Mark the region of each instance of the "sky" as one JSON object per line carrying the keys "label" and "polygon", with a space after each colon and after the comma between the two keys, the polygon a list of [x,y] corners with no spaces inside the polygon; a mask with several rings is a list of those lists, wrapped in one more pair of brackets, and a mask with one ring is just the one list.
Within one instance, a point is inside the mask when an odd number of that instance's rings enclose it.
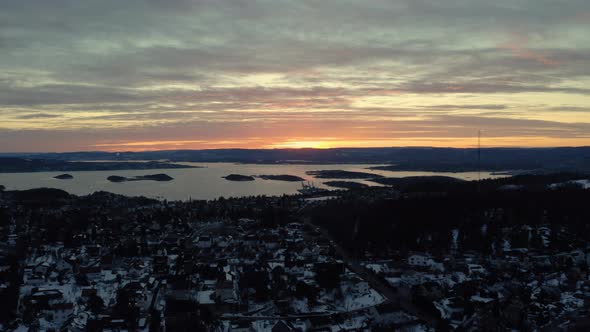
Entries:
{"label": "sky", "polygon": [[469,147],[477,145],[477,133],[481,129],[483,146],[590,146],[590,1],[586,0],[137,0],[5,0],[0,2],[0,152],[89,151],[115,151],[229,148],[436,146]]}

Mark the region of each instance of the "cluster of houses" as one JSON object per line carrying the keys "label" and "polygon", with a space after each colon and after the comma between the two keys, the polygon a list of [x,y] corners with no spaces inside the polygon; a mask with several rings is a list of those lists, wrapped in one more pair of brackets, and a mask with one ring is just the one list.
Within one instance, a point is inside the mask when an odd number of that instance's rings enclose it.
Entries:
{"label": "cluster of houses", "polygon": [[475,252],[432,255],[428,253],[407,253],[404,259],[396,260],[371,258],[365,262],[365,267],[396,289],[401,298],[405,296],[422,310],[435,316],[449,328],[471,331],[484,330],[491,326],[515,330],[558,330],[569,329],[588,330],[590,326],[590,281],[588,267],[590,263],[590,248],[551,254],[523,248],[506,250],[500,255],[487,257]]}
{"label": "cluster of houses", "polygon": [[378,331],[489,330],[490,325],[502,330],[590,330],[590,246],[576,243],[575,249],[565,250],[547,245],[549,228],[535,226],[535,232],[541,235],[535,249],[506,246],[492,253],[459,250],[451,245],[450,251],[422,252],[394,251],[377,256],[369,253],[352,261],[318,228],[295,216],[305,204],[324,204],[325,200],[309,200],[293,197],[222,199],[210,202],[167,202],[137,199],[101,193],[89,197],[73,198],[66,203],[34,207],[0,201],[0,330],[17,331],[273,331]]}
{"label": "cluster of houses", "polygon": [[[0,293],[10,286],[10,277],[16,276],[16,304],[13,319],[1,329],[21,331],[167,331],[192,330],[215,331],[344,331],[403,329],[409,331],[425,330],[423,322],[386,298],[337,256],[332,243],[313,227],[301,222],[281,223],[270,226],[252,218],[204,219],[188,204],[157,202],[146,205],[105,195],[98,198],[102,204],[75,202],[53,208],[43,207],[42,215],[52,217],[43,222],[32,215],[8,219],[6,238],[15,241],[3,241],[2,253],[12,250],[19,261],[14,265],[0,265]],[[82,225],[49,228],[53,220],[66,220],[73,213],[80,213],[81,206],[86,208]],[[217,204],[237,204],[228,201]]]}

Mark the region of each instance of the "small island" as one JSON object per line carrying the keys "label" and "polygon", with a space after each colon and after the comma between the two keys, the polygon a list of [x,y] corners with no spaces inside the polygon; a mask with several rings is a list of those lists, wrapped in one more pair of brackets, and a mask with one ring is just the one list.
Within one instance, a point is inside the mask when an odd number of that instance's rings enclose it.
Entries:
{"label": "small island", "polygon": [[170,181],[174,178],[166,174],[160,173],[158,174],[148,175],[140,176],[136,176],[133,180],[137,181],[139,180],[143,180],[162,181]]}
{"label": "small island", "polygon": [[339,170],[321,170],[317,171],[309,171],[305,173],[312,176],[316,178],[333,179],[369,179],[380,178],[383,176],[376,174],[370,173],[349,171]]}
{"label": "small island", "polygon": [[116,176],[112,175],[114,176],[111,176],[107,177],[107,180],[113,182],[124,182],[128,180],[126,177]]}
{"label": "small island", "polygon": [[53,178],[61,180],[67,180],[75,178],[72,175],[68,174],[60,174],[62,175],[58,175]]}
{"label": "small island", "polygon": [[301,182],[306,180],[298,176],[290,175],[260,175],[259,178],[266,180],[282,181],[291,182]]}
{"label": "small island", "polygon": [[159,174],[147,175],[137,176],[130,178],[119,176],[115,176],[115,175],[107,177],[107,180],[113,182],[120,183],[118,182],[139,181],[145,180],[158,181],[170,181],[174,179],[170,176],[166,174],[161,173]]}
{"label": "small island", "polygon": [[336,188],[339,188],[352,190],[357,189],[361,189],[369,187],[367,184],[357,182],[347,181],[329,181],[324,183],[325,185]]}
{"label": "small island", "polygon": [[255,179],[254,177],[250,176],[243,175],[237,174],[231,174],[224,177],[222,177],[229,181],[236,181],[240,182],[249,181],[254,181]]}

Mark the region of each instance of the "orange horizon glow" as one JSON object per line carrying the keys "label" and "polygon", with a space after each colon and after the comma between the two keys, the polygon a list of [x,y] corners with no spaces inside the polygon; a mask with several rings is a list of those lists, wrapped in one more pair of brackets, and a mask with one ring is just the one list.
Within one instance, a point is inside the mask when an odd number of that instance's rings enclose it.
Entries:
{"label": "orange horizon glow", "polygon": [[[272,143],[257,142],[251,143],[246,140],[241,143],[234,141],[179,140],[165,141],[135,141],[111,143],[102,143],[93,145],[102,151],[111,152],[135,152],[169,150],[181,150],[230,149],[234,148],[245,149],[320,149],[351,148],[422,147],[447,148],[474,148],[478,147],[476,138],[459,139],[455,138],[417,138],[415,139],[381,140],[344,140],[336,139],[322,140],[288,139]],[[501,137],[497,138],[482,139],[482,148],[545,148],[590,146],[590,139],[548,139],[544,137],[529,137],[524,139],[520,137]]]}

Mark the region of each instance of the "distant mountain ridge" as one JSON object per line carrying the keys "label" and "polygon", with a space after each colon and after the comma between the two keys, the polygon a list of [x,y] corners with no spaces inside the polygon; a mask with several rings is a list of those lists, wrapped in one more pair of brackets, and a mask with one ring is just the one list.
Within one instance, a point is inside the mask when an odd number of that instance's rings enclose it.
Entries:
{"label": "distant mountain ridge", "polygon": [[[73,161],[50,158],[40,158],[4,157],[0,157],[0,173],[34,172],[51,171],[69,172],[72,171],[94,171],[117,170],[135,170],[185,168],[194,168],[194,166],[183,165],[156,161],[143,162],[125,161],[103,162],[81,161]],[[61,176],[70,174],[63,174]]]}
{"label": "distant mountain ridge", "polygon": [[164,160],[172,162],[223,162],[277,164],[285,163],[300,164],[337,164],[356,163],[390,165],[387,170],[401,170],[458,172],[484,170],[489,171],[523,170],[550,171],[590,171],[590,147],[528,148],[481,148],[481,165],[478,161],[478,148],[431,148],[397,147],[395,148],[344,148],[322,149],[224,149],[198,150],[174,150],[135,152],[80,152],[58,153],[10,154],[14,157],[21,157],[69,161],[110,160],[124,161],[157,160]]}

